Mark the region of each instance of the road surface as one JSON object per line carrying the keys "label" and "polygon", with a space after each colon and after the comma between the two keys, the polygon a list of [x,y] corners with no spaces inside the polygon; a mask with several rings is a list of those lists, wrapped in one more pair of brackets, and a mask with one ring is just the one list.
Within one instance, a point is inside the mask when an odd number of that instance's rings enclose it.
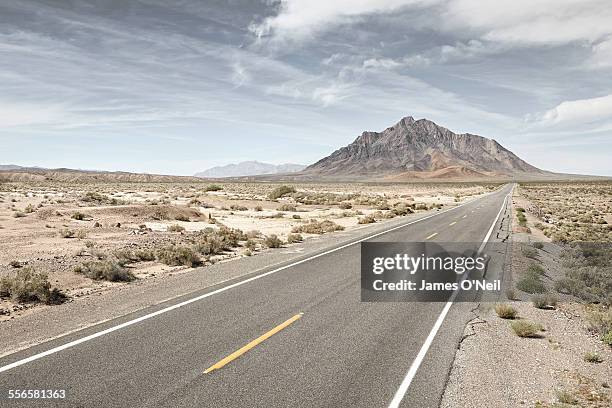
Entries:
{"label": "road surface", "polygon": [[[471,304],[453,304],[434,337],[431,331],[446,305],[442,303],[360,303],[359,243],[331,248],[308,258],[220,285],[11,354],[0,359],[0,403],[2,407],[40,406],[83,407],[369,407],[438,407],[446,379],[465,324],[471,317]],[[480,242],[489,236],[493,239],[505,214],[506,200],[512,186],[506,185],[498,191],[460,206],[375,236],[370,240],[385,241]],[[7,400],[10,389],[66,390],[64,400]],[[227,356],[300,313],[292,322],[222,368],[203,373]],[[413,377],[406,378],[412,366]]]}

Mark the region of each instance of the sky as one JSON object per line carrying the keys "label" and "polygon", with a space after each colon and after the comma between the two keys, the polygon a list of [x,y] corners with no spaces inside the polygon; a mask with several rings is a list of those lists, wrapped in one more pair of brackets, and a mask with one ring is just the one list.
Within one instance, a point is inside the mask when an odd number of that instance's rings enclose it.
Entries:
{"label": "sky", "polygon": [[533,165],[551,171],[612,176],[612,4],[607,0],[519,0],[490,2],[478,0],[241,0],[211,1],[181,0],[22,0],[0,2],[0,164],[11,164],[189,175],[213,166],[248,160],[310,164],[351,142],[364,131],[381,131],[405,117],[426,118],[457,133],[472,133],[492,138]]}

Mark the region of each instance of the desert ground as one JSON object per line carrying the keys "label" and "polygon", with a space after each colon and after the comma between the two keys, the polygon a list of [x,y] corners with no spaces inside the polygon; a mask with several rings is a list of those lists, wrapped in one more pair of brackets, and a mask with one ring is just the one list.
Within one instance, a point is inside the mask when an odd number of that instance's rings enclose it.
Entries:
{"label": "desert ground", "polygon": [[[473,310],[474,317],[467,326],[454,363],[442,404],[443,407],[467,406],[526,407],[610,407],[612,403],[611,383],[612,373],[612,225],[612,182],[556,182],[552,183],[520,183],[514,191],[512,203],[512,236],[510,269],[506,274],[506,302],[497,304],[483,303]],[[482,392],[482,384],[487,384],[487,392]]]}
{"label": "desert ground", "polygon": [[244,256],[262,256],[276,248],[299,245],[303,240],[345,229],[352,229],[417,212],[434,211],[449,207],[494,189],[496,184],[442,183],[422,184],[311,184],[289,185],[268,183],[101,183],[28,181],[0,183],[0,319],[7,320],[82,296],[89,296],[143,279],[179,273],[187,273],[217,262],[224,262]]}

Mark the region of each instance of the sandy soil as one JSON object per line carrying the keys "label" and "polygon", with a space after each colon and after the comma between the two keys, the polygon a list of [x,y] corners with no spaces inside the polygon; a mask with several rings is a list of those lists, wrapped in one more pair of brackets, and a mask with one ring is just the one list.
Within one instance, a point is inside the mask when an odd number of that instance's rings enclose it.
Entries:
{"label": "sandy soil", "polygon": [[[86,262],[124,250],[148,250],[154,252],[168,244],[191,245],[199,231],[235,228],[249,234],[254,244],[248,250],[242,240],[238,246],[219,254],[203,258],[204,265],[257,253],[264,248],[265,238],[274,234],[285,242],[293,228],[315,221],[329,220],[347,229],[359,228],[359,220],[369,215],[379,220],[395,216],[393,210],[397,204],[409,206],[414,212],[457,205],[466,199],[489,191],[495,185],[447,184],[307,184],[295,186],[297,191],[274,200],[267,196],[280,185],[271,183],[229,183],[219,185],[219,191],[205,184],[121,183],[109,184],[63,183],[2,183],[0,187],[0,276],[11,276],[25,266],[47,274],[52,287],[57,287],[70,297],[86,296],[127,284],[90,279],[74,271],[76,267]],[[170,266],[156,261],[133,262],[126,266],[139,280],[158,275],[192,270],[187,266]],[[0,321],[17,317],[42,306],[36,303],[19,303],[7,297],[0,299]],[[305,240],[317,235],[301,234]],[[171,226],[178,232],[168,231]]]}

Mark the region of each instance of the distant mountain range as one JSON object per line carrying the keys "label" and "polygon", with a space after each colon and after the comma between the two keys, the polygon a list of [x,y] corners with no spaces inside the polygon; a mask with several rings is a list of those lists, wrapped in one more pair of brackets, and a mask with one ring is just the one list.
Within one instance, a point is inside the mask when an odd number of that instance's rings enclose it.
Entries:
{"label": "distant mountain range", "polygon": [[213,167],[195,174],[196,177],[211,178],[236,177],[272,174],[291,173],[302,171],[307,166],[303,165],[290,163],[277,165],[255,161],[246,161],[235,164],[230,164],[222,166]]}
{"label": "distant mountain range", "polygon": [[393,181],[407,181],[415,179],[471,179],[520,177],[527,178],[542,177],[546,178],[555,174],[537,168],[524,161],[492,139],[467,133],[457,134],[426,119],[415,120],[409,116],[381,132],[364,132],[350,144],[337,150],[330,155],[307,167],[299,175],[309,178],[344,179],[373,179]]}

